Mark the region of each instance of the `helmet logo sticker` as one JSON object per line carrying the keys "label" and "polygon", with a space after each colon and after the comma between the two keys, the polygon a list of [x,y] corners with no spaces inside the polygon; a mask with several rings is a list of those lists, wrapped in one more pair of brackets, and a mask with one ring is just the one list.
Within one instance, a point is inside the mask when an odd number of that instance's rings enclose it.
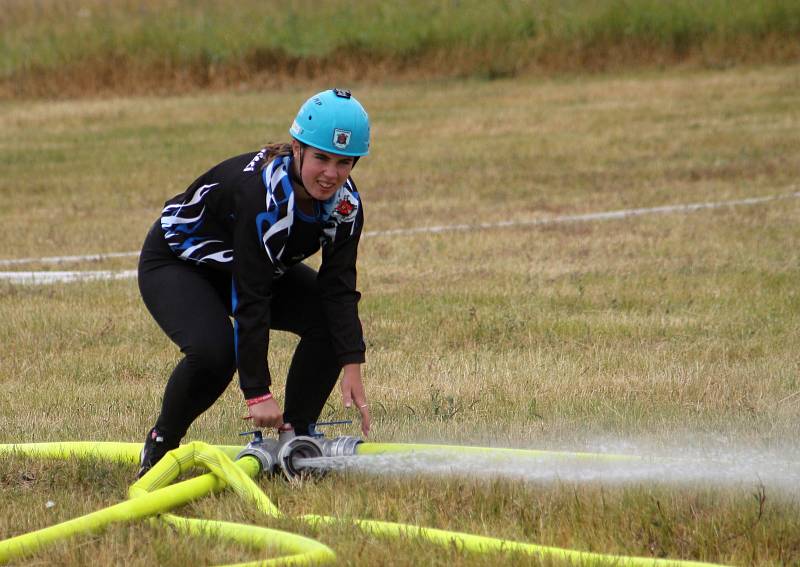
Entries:
{"label": "helmet logo sticker", "polygon": [[296,120],[293,121],[290,131],[292,135],[299,135],[303,133],[303,128],[300,126]]}
{"label": "helmet logo sticker", "polygon": [[351,131],[339,129],[338,128],[334,130],[333,143],[336,148],[341,149],[346,149],[350,142],[351,136]]}

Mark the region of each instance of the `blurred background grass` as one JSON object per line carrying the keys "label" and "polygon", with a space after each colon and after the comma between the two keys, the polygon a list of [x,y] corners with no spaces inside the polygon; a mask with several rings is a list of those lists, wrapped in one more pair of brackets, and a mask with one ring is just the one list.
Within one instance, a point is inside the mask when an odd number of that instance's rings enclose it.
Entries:
{"label": "blurred background grass", "polygon": [[251,0],[115,0],[5,0],[0,16],[0,96],[68,96],[115,92],[184,92],[188,89],[268,86],[300,80],[390,80],[426,77],[508,77],[523,74],[688,64],[703,67],[722,67],[734,64],[795,61],[800,55],[800,4],[794,0],[565,0],[452,0],[388,2],[377,0],[293,0],[286,2]]}
{"label": "blurred background grass", "polygon": [[[800,92],[798,2],[608,0],[350,2],[5,0],[0,19],[0,220],[1,258],[136,250],[164,201],[218,160],[287,137],[288,121],[307,95],[333,82],[353,87],[375,124],[374,152],[353,173],[366,203],[367,230],[507,220],[794,193],[800,173]],[[800,291],[800,200],[788,198],[758,205],[604,222],[471,232],[364,238],[360,250],[361,311],[370,348],[364,375],[374,413],[373,440],[461,442],[579,450],[700,447],[779,451],[795,461],[800,430]],[[788,565],[800,562],[798,499],[756,481],[735,487],[514,481],[509,479],[341,474],[301,487],[264,479],[261,484],[287,515],[315,512],[396,520],[586,550],[760,565]],[[132,280],[32,287],[0,282],[0,442],[86,439],[139,441],[156,414],[165,379],[180,355],[147,314]],[[24,532],[116,502],[131,479],[130,467],[14,458],[0,460],[0,537]],[[246,551],[212,542],[186,542],[168,531],[136,524],[57,547],[37,556],[41,564],[196,564],[250,558]],[[346,526],[316,532],[287,520],[287,529],[318,536],[336,550],[344,565],[462,565],[531,564],[513,556],[479,557],[408,541],[381,543]],[[234,385],[190,430],[189,439],[236,444],[243,409]],[[188,514],[264,524],[263,519],[228,494],[189,505]],[[269,353],[279,395],[296,338],[276,332]],[[335,395],[323,411],[325,419],[349,418]],[[102,268],[130,269],[132,257],[102,262]]]}

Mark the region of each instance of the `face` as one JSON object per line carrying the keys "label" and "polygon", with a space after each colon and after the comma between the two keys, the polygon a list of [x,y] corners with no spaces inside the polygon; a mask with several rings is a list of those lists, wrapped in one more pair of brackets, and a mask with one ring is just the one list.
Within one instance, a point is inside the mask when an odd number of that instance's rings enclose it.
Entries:
{"label": "face", "polygon": [[294,139],[292,144],[295,161],[299,166],[302,151],[302,170],[299,174],[307,192],[316,200],[324,201],[330,198],[347,179],[354,165],[354,158],[337,154],[330,153],[308,146],[304,148]]}

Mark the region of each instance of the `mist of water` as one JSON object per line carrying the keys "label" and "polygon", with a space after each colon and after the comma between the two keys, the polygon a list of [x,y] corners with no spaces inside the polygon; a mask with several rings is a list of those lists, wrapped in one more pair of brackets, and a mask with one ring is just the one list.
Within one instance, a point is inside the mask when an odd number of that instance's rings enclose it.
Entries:
{"label": "mist of water", "polygon": [[639,447],[639,453],[630,453],[633,443],[627,443],[627,454],[634,458],[620,460],[616,459],[565,457],[459,453],[448,451],[423,451],[298,460],[297,465],[332,471],[350,471],[362,473],[397,475],[453,475],[467,477],[515,479],[539,483],[556,482],[616,485],[628,484],[701,485],[720,487],[738,486],[748,488],[763,486],[787,495],[800,496],[800,456],[796,447],[769,450],[730,446],[706,447],[674,447],[656,452],[651,448]]}

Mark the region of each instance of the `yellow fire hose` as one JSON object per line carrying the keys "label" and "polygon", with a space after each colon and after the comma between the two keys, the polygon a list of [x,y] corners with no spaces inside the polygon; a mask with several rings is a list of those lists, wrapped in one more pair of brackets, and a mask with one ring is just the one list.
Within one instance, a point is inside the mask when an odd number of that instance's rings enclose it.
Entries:
{"label": "yellow fire hose", "polygon": [[[268,517],[280,517],[281,513],[252,479],[259,474],[260,465],[255,457],[245,456],[234,463],[231,459],[241,447],[225,446],[216,447],[195,441],[170,452],[145,475],[130,487],[128,500],[72,520],[0,541],[0,564],[30,555],[50,543],[88,532],[95,532],[110,524],[157,516],[162,521],[187,534],[205,537],[213,536],[238,542],[250,547],[284,555],[235,565],[237,567],[250,566],[323,564],[335,560],[335,553],[324,544],[300,535],[263,527],[217,521],[181,518],[163,512],[229,486],[241,497],[252,503]],[[420,538],[447,548],[454,547],[476,553],[509,552],[584,565],[613,565],[624,567],[721,567],[715,564],[687,561],[599,554],[519,542],[490,537],[396,523],[313,515],[305,515],[300,518],[314,526],[346,522],[375,536],[398,538]],[[0,445],[0,453],[65,459],[74,458],[92,458],[136,464],[141,445],[134,443],[55,443]],[[626,459],[638,458],[622,455],[606,455],[413,444],[365,444],[358,445],[357,454],[438,450],[536,456]],[[207,468],[209,473],[175,484],[170,484],[182,473],[197,465]]]}
{"label": "yellow fire hose", "polygon": [[[277,516],[281,514],[251,478],[259,473],[259,463],[255,458],[247,457],[235,463],[220,449],[197,441],[171,451],[145,475],[129,488],[129,500],[60,524],[11,538],[0,542],[0,563],[27,556],[49,543],[83,533],[98,531],[110,523],[130,521],[155,515],[229,486],[268,516]],[[252,547],[260,547],[292,554],[267,561],[258,561],[242,565],[301,565],[327,563],[336,557],[334,552],[324,544],[296,534],[254,526],[207,520],[193,520],[166,515],[162,519],[174,527],[191,534],[214,535],[224,539],[230,539]],[[42,446],[33,445],[0,446],[0,454],[10,448],[14,453],[55,457],[84,456],[105,456],[114,461],[136,461],[137,444],[49,443]],[[170,486],[178,476],[195,465],[204,466],[212,472]]]}

